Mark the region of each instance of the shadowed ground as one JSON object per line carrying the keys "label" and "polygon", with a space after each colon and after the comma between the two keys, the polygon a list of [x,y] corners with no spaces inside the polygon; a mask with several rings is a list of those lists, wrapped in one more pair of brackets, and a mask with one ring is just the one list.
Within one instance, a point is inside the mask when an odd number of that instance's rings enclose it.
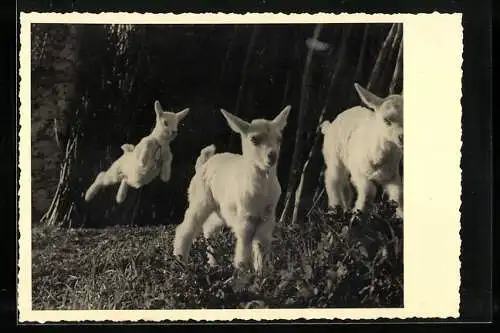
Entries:
{"label": "shadowed ground", "polygon": [[314,211],[304,226],[283,226],[277,228],[273,245],[273,271],[261,278],[249,273],[234,274],[231,262],[234,246],[234,239],[231,233],[220,233],[211,240],[219,266],[209,267],[206,262],[206,244],[201,237],[192,246],[190,265],[183,267],[170,256],[175,226],[141,227],[112,227],[101,229],[75,229],[37,228],[33,229],[33,274],[33,309],[137,309],[287,307],[403,307],[403,222],[394,218],[394,207],[384,203],[379,205],[365,226],[353,225],[349,231],[350,214]]}

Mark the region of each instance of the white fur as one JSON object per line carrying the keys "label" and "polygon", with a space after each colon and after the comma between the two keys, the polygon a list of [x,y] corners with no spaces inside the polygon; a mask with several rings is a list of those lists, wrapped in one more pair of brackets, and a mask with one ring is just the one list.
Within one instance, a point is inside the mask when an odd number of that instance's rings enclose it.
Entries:
{"label": "white fur", "polygon": [[326,166],[324,181],[330,207],[339,206],[346,210],[351,208],[353,196],[350,185],[350,180],[358,195],[353,209],[366,212],[367,205],[371,203],[376,193],[375,183],[382,185],[390,198],[398,203],[397,213],[401,218],[403,214],[403,185],[399,171],[399,167],[403,152],[403,97],[399,95],[390,95],[385,98],[380,98],[359,85],[355,82],[355,87],[361,99],[369,108],[357,106],[340,113],[332,123],[325,121],[321,126],[321,130],[324,135],[323,154]]}
{"label": "white fur", "polygon": [[155,101],[154,108],[155,106],[156,120],[155,127],[149,135],[141,139],[137,145],[125,144],[121,145],[122,155],[105,171],[100,171],[93,183],[86,192],[85,197],[85,201],[90,201],[98,192],[103,187],[120,183],[116,198],[117,203],[121,203],[125,200],[129,186],[137,189],[149,184],[152,180],[158,176],[165,182],[169,181],[171,174],[171,165],[173,156],[169,145],[171,141],[175,139],[179,122],[188,114],[189,110],[187,108],[177,113],[167,112],[163,110],[159,101]]}
{"label": "white fur", "polygon": [[[236,236],[236,245],[233,263],[235,267],[249,267],[253,255],[253,267],[258,273],[263,273],[264,257],[269,251],[276,220],[276,206],[281,194],[281,188],[277,176],[277,166],[282,132],[286,124],[290,106],[286,106],[274,120],[256,119],[249,123],[225,111],[221,110],[230,128],[241,136],[242,144],[242,154],[224,153],[215,154],[215,146],[211,145],[202,150],[195,165],[196,172],[191,181],[188,190],[189,206],[185,213],[183,222],[177,227],[174,242],[174,255],[187,260],[193,239],[202,231],[207,239],[216,231],[227,225]],[[215,260],[209,254],[211,265]],[[274,153],[274,158],[268,155]]]}

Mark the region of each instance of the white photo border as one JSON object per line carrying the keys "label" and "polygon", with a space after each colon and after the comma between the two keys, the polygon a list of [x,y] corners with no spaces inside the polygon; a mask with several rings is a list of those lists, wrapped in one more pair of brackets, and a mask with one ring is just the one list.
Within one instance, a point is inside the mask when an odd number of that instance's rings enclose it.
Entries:
{"label": "white photo border", "polygon": [[[261,320],[360,319],[455,318],[459,317],[460,293],[460,244],[461,170],[461,96],[463,36],[462,13],[442,14],[436,12],[429,14],[331,14],[327,13],[307,14],[258,13],[236,14],[214,13],[199,14],[101,13],[20,13],[19,94],[20,101],[19,164],[19,194],[18,300],[19,322],[100,321],[201,321]],[[272,23],[277,24],[300,23],[390,23],[403,23],[404,60],[403,79],[405,124],[404,187],[405,208],[404,229],[404,308],[316,309],[275,309],[131,310],[32,310],[31,251],[31,67],[31,23],[37,23],[198,24]]]}

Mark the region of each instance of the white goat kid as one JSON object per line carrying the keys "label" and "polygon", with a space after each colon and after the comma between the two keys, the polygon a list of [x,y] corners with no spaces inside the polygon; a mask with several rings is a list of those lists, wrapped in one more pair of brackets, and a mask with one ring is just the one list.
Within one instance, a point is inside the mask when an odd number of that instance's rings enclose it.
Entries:
{"label": "white goat kid", "polygon": [[138,189],[148,184],[155,178],[159,176],[165,182],[169,181],[171,174],[171,165],[173,157],[169,144],[177,135],[178,124],[189,112],[188,108],[176,113],[164,111],[159,101],[155,101],[154,105],[156,116],[156,120],[155,127],[149,135],[141,139],[137,145],[127,144],[122,145],[122,155],[116,160],[112,164],[106,171],[100,171],[93,183],[86,192],[84,200],[89,201],[104,187],[120,183],[116,198],[116,203],[121,203],[125,200],[129,186]]}
{"label": "white goat kid", "polygon": [[[216,231],[228,226],[236,236],[236,244],[233,265],[237,268],[250,268],[252,257],[254,270],[260,274],[265,270],[266,257],[269,252],[276,220],[276,206],[281,194],[281,188],[277,175],[277,166],[283,129],[285,128],[291,107],[287,106],[272,120],[256,119],[249,123],[226,111],[221,110],[230,128],[241,136],[242,154],[224,153],[215,154],[215,146],[211,145],[202,150],[196,162],[196,172],[192,179],[188,189],[189,206],[186,211],[183,222],[177,227],[174,242],[174,255],[186,261],[194,238],[202,231],[207,239]],[[210,263],[214,263],[213,256]]]}
{"label": "white goat kid", "polygon": [[330,207],[339,206],[345,210],[350,210],[353,196],[350,185],[349,176],[357,192],[357,199],[354,205],[354,209],[366,213],[366,206],[372,202],[376,193],[376,183],[382,186],[387,193],[390,200],[394,200],[398,205],[396,212],[398,216],[403,217],[403,185],[399,170],[399,166],[403,155],[403,97],[399,95],[390,95],[382,99],[356,83],[355,88],[361,99],[369,108],[359,106],[353,107],[339,114],[332,123],[326,121],[322,123],[321,130],[324,135],[323,154],[326,166],[324,181]]}

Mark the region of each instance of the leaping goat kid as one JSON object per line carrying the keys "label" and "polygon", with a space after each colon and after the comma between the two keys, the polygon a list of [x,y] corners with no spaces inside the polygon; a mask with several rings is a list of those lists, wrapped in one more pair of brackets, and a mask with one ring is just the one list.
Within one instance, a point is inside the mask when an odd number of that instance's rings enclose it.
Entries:
{"label": "leaping goat kid", "polygon": [[122,155],[105,171],[99,172],[96,178],[86,192],[85,197],[85,201],[90,201],[98,192],[101,188],[119,183],[120,184],[116,197],[116,202],[121,203],[125,200],[129,186],[138,189],[148,184],[155,178],[159,176],[165,182],[169,181],[171,174],[171,165],[173,157],[169,144],[177,135],[178,124],[182,121],[189,112],[188,108],[176,113],[164,111],[159,101],[155,101],[154,106],[156,117],[155,127],[150,134],[140,140],[137,145],[125,144],[121,145]]}
{"label": "leaping goat kid", "polygon": [[355,88],[362,101],[369,107],[355,106],[339,114],[333,122],[326,121],[322,123],[321,130],[324,135],[324,141],[322,150],[326,166],[324,181],[330,207],[340,207],[346,210],[351,208],[353,196],[350,185],[351,181],[357,193],[357,198],[354,204],[354,209],[364,212],[375,197],[376,191],[375,184],[379,184],[387,193],[390,200],[394,200],[398,205],[396,213],[399,217],[403,217],[403,185],[399,169],[400,164],[403,154],[403,97],[399,95],[390,95],[384,98],[379,97],[355,83]]}
{"label": "leaping goat kid", "polygon": [[242,154],[224,153],[215,154],[215,146],[211,145],[202,150],[196,162],[196,172],[191,181],[188,190],[188,198],[189,204],[182,223],[177,227],[174,242],[174,255],[186,261],[194,238],[202,231],[207,239],[216,231],[227,225],[236,236],[236,245],[233,263],[236,268],[249,267],[253,256],[253,267],[257,273],[263,273],[267,255],[269,251],[276,220],[276,206],[281,194],[281,189],[277,175],[277,167],[282,135],[291,107],[287,106],[272,120],[256,119],[249,123],[226,111],[221,110],[230,128],[241,136]]}

